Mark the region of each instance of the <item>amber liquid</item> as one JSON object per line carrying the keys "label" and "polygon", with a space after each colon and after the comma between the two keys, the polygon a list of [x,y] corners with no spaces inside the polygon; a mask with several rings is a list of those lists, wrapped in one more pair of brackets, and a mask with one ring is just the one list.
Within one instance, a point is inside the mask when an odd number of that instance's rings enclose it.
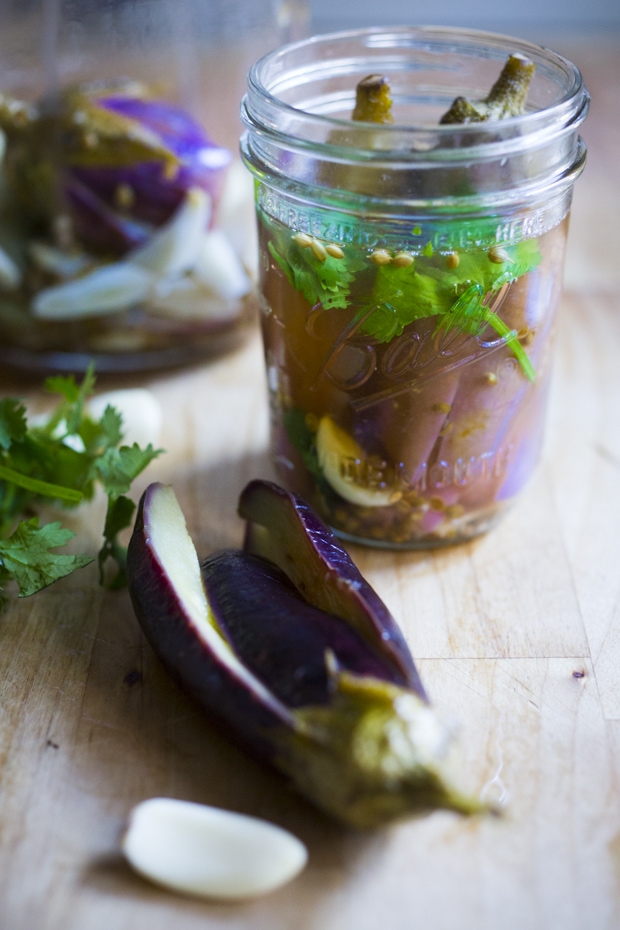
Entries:
{"label": "amber liquid", "polygon": [[[269,251],[270,229],[265,223],[260,230],[262,320],[271,403],[272,439],[276,467],[284,484],[310,501],[339,535],[357,541],[393,547],[430,546],[465,540],[488,529],[531,476],[541,452],[549,379],[552,337],[567,228],[566,221],[537,239],[541,263],[490,297],[492,309],[518,337],[535,371],[535,379],[528,378],[508,342],[488,327],[475,334],[438,326],[437,316],[418,319],[386,343],[366,335],[359,323],[359,310],[367,303],[373,268],[355,278],[346,309],[325,309],[319,304],[312,305],[290,282]],[[318,447],[317,430],[325,416],[353,442],[356,452],[332,450],[331,470],[325,467],[326,451]],[[347,256],[356,248],[367,257],[369,249],[348,243]],[[336,480],[333,457],[338,455]]]}

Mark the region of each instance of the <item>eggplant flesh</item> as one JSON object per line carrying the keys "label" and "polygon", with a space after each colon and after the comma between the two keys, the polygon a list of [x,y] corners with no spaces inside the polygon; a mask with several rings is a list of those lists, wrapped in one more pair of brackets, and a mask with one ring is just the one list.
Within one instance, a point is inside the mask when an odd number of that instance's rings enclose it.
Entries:
{"label": "eggplant flesh", "polygon": [[390,651],[384,654],[344,617],[317,608],[274,563],[245,552],[218,552],[200,564],[172,487],[151,484],[142,497],[128,551],[127,579],[135,612],[151,645],[174,678],[200,703],[215,723],[243,747],[285,775],[297,789],[319,808],[350,827],[371,828],[411,815],[445,808],[469,815],[488,809],[484,805],[455,788],[446,763],[452,736],[423,696],[408,685],[399,683]]}
{"label": "eggplant flesh", "polygon": [[320,609],[340,616],[389,662],[396,682],[402,681],[426,701],[426,694],[405,639],[393,616],[328,527],[302,498],[270,481],[255,479],[246,486],[239,499],[238,512],[247,522],[244,549],[274,562],[290,579],[308,601]]}
{"label": "eggplant flesh", "polygon": [[391,663],[370,649],[360,635],[339,617],[314,607],[304,599],[282,571],[266,560],[239,550],[224,550],[201,562],[201,571],[208,602],[220,630],[241,662],[248,668],[289,708],[329,703],[333,689],[330,672],[337,668],[362,676],[403,684],[402,676],[392,670]]}

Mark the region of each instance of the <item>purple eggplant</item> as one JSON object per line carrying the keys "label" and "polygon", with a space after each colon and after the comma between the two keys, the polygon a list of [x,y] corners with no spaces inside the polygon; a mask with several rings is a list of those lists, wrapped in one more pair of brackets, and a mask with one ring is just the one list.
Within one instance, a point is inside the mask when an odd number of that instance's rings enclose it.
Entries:
{"label": "purple eggplant", "polygon": [[416,691],[426,701],[426,695],[406,642],[395,620],[383,602],[361,574],[346,551],[310,506],[298,496],[269,481],[255,480],[248,484],[240,496],[238,513],[247,523],[244,547],[249,551],[266,558],[278,565],[308,600],[321,609],[343,618],[390,661],[396,681]]}
{"label": "purple eggplant", "polygon": [[151,484],[141,498],[127,554],[127,580],[132,603],[143,630],[158,656],[176,680],[216,717],[221,717],[230,731],[261,757],[269,757],[272,745],[261,735],[279,727],[287,729],[294,726],[292,713],[238,660],[220,630],[207,601],[196,550],[187,532],[185,522],[172,488],[158,484]]}
{"label": "purple eggplant", "polygon": [[[172,488],[156,483],[143,494],[128,551],[127,576],[134,610],[151,645],[174,677],[197,699],[213,720],[246,749],[287,776],[297,789],[320,808],[350,826],[368,828],[411,814],[446,808],[470,815],[485,809],[483,804],[454,790],[444,772],[449,735],[425,699],[411,658],[403,660],[404,642],[396,636],[390,615],[324,525],[296,498],[293,503],[305,516],[283,535],[290,540],[308,538],[301,551],[327,552],[324,560],[312,558],[309,572],[284,572],[275,562],[244,550],[225,550],[209,556],[201,566]],[[253,482],[242,496],[241,509],[249,508],[262,490],[267,501],[281,490],[264,482]],[[276,528],[269,549],[286,562],[287,542]],[[327,598],[339,608],[328,612],[318,605]],[[376,624],[387,627],[388,637],[376,636]],[[343,595],[334,595],[340,577]]]}
{"label": "purple eggplant", "polygon": [[26,111],[18,121],[11,119],[11,107],[0,108],[0,126],[7,135],[7,165],[12,185],[34,222],[52,222],[61,205],[71,219],[74,233],[83,247],[117,257],[145,241],[154,229],[168,221],[191,188],[202,188],[216,205],[232,155],[228,150],[214,143],[199,124],[180,107],[149,96],[148,89],[134,81],[112,86],[95,84],[70,88]]}
{"label": "purple eggplant", "polygon": [[289,707],[330,703],[331,683],[326,654],[330,654],[330,663],[355,674],[393,682],[402,676],[395,675],[391,662],[368,647],[365,641],[341,618],[318,609],[305,600],[283,572],[268,561],[240,550],[228,550],[215,554],[201,563],[201,570],[208,601],[221,631],[242,662],[261,680],[268,682],[273,693]]}

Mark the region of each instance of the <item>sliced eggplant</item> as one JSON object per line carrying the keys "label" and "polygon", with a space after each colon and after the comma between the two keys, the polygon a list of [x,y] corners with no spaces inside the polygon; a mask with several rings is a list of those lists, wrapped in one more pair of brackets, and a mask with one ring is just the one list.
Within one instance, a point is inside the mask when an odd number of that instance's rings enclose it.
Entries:
{"label": "sliced eggplant", "polygon": [[246,550],[270,560],[280,567],[309,602],[320,609],[343,618],[373,647],[379,650],[391,664],[395,674],[403,675],[403,682],[426,701],[426,695],[404,637],[390,611],[364,578],[346,551],[309,505],[296,495],[271,482],[256,479],[249,483],[241,494],[238,511],[241,517],[248,521],[244,546]]}
{"label": "sliced eggplant", "polygon": [[[329,556],[323,563],[329,585],[335,588],[340,559],[344,591],[361,591],[365,622],[355,623],[340,612],[327,613],[305,597],[299,587],[272,562],[251,553],[225,550],[208,558],[201,567],[172,488],[157,484],[149,486],[142,498],[128,552],[127,575],[133,605],[148,640],[172,674],[231,736],[290,778],[298,790],[325,811],[349,825],[367,828],[404,816],[443,808],[470,814],[485,810],[484,805],[452,788],[444,772],[450,734],[428,704],[420,687],[411,688],[413,661],[395,663],[393,642],[404,652],[406,645],[387,625],[389,635],[383,640],[377,622],[388,623],[378,609],[381,602],[334,540],[330,545],[330,532],[308,508],[303,522]],[[357,620],[362,608],[350,609],[346,594],[342,601]],[[365,626],[375,631],[374,641],[365,635]],[[267,502],[279,489],[267,487]],[[373,620],[369,623],[367,605],[373,605]],[[317,575],[311,592],[322,586]]]}
{"label": "sliced eggplant", "polygon": [[390,662],[369,648],[366,642],[340,617],[326,613],[308,603],[280,570],[272,563],[243,551],[225,550],[206,559],[201,566],[208,604],[220,629],[241,661],[289,707],[329,703],[333,689],[330,673],[330,665],[356,674],[401,683],[403,676],[395,675]]}
{"label": "sliced eggplant", "polygon": [[235,656],[219,629],[206,598],[197,554],[172,487],[155,483],[148,487],[141,499],[127,553],[127,579],[133,606],[143,630],[154,650],[175,679],[215,716],[222,715],[233,732],[261,756],[271,756],[271,744],[262,737],[261,732],[277,725],[288,727],[293,725],[292,715]]}

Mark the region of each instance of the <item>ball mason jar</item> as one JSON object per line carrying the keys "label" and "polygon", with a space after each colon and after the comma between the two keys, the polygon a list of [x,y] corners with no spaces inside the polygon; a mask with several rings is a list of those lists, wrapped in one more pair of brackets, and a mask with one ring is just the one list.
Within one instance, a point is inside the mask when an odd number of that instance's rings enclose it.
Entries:
{"label": "ball mason jar", "polygon": [[138,371],[203,359],[237,346],[255,317],[254,273],[256,265],[252,183],[238,156],[239,108],[249,66],[261,55],[304,31],[305,0],[230,0],[225,4],[204,0],[4,0],[0,14],[0,363],[29,371],[82,371],[94,360],[98,372]]}
{"label": "ball mason jar", "polygon": [[[259,236],[260,300],[270,406],[273,457],[281,481],[312,504],[341,538],[356,542],[396,548],[426,547],[464,541],[489,529],[527,482],[540,455],[552,357],[552,344],[573,185],[585,164],[585,147],[577,132],[590,102],[577,67],[551,51],[517,39],[461,29],[401,27],[344,32],[290,44],[264,57],[251,69],[242,108],[244,161],[254,177]],[[536,67],[523,115],[485,122],[448,125],[438,122],[456,97],[485,98],[509,55],[526,56]],[[356,84],[370,74],[388,79],[395,118],[388,124],[352,121]]]}

